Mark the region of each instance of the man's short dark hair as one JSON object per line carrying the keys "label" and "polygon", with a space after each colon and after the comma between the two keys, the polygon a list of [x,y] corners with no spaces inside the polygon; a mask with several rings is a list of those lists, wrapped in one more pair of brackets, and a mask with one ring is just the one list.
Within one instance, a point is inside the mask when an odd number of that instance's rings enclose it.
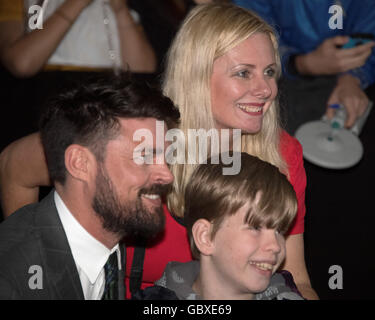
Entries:
{"label": "man's short dark hair", "polygon": [[145,84],[122,78],[104,79],[89,82],[69,91],[62,93],[48,103],[41,118],[40,125],[41,137],[51,180],[63,184],[65,183],[66,171],[64,157],[68,146],[76,143],[88,147],[100,162],[104,159],[105,146],[109,140],[117,136],[120,128],[119,118],[154,118],[161,121],[165,121],[169,128],[176,125],[180,115],[178,110],[170,99],[162,94],[159,90],[152,88]]}

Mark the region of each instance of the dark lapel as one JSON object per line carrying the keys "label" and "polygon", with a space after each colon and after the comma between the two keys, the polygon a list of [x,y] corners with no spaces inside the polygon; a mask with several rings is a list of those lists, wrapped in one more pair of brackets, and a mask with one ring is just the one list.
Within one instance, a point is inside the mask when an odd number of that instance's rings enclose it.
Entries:
{"label": "dark lapel", "polygon": [[52,299],[60,299],[83,300],[84,297],[79,276],[70,248],[69,244],[56,208],[54,200],[54,189],[46,198],[42,200],[39,206],[38,214],[35,220],[36,229],[38,230],[41,241],[40,251],[45,269],[45,280],[48,285],[48,296]]}

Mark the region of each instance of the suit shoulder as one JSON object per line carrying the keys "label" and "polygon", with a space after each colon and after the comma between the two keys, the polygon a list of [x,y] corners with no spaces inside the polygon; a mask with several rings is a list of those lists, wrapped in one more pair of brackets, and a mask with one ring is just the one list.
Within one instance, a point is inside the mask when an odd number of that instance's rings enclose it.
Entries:
{"label": "suit shoulder", "polygon": [[22,291],[21,289],[26,287],[29,276],[29,268],[36,264],[40,264],[40,254],[38,236],[38,232],[36,232],[35,223],[38,204],[32,204],[19,209],[3,221],[0,225],[0,286],[3,286],[0,290],[0,299],[4,297],[11,299],[19,296]]}
{"label": "suit shoulder", "polygon": [[4,254],[13,248],[25,242],[32,232],[34,226],[37,204],[32,204],[24,207],[16,211],[3,221],[0,225],[0,260]]}

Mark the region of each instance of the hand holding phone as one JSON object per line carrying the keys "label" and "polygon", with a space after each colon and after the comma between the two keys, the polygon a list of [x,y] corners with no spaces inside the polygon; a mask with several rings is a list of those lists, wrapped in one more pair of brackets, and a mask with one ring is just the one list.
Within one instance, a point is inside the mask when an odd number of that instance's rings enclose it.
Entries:
{"label": "hand holding phone", "polygon": [[348,49],[371,42],[375,40],[374,35],[366,33],[356,33],[358,34],[354,34],[350,35],[349,41],[340,48],[344,49]]}

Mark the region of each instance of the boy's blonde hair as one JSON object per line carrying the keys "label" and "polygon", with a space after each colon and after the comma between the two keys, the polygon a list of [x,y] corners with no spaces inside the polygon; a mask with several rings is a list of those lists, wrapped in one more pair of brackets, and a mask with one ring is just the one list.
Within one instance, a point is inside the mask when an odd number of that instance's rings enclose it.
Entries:
{"label": "boy's blonde hair", "polygon": [[[255,33],[266,33],[270,38],[274,48],[277,67],[278,77],[281,69],[277,41],[273,29],[264,21],[251,11],[231,4],[212,4],[200,5],[194,8],[185,19],[169,51],[163,87],[164,94],[171,98],[180,110],[181,116],[180,128],[187,138],[189,129],[203,129],[207,131],[215,127],[211,106],[210,83],[214,61]],[[261,131],[256,134],[246,134],[242,136],[241,151],[254,155],[275,165],[283,172],[287,173],[286,165],[279,152],[279,140],[280,132],[278,102],[274,101],[264,117]],[[175,178],[173,191],[168,197],[168,207],[177,216],[182,217],[184,209],[184,201],[183,197],[186,185],[196,165],[186,164],[175,164],[170,168]],[[189,146],[185,145],[186,151]]]}
{"label": "boy's blonde hair", "polygon": [[[258,158],[243,152],[241,156],[241,169],[238,175],[222,175],[222,169],[229,166],[222,163],[216,164],[200,164],[194,171],[186,188],[184,220],[188,231],[193,256],[198,259],[200,255],[192,235],[192,228],[195,222],[200,219],[205,219],[213,224],[211,238],[213,239],[224,218],[235,213],[246,204],[251,204],[244,222],[255,228],[262,227],[279,230],[281,234],[286,234],[296,216],[297,208],[297,199],[293,188],[284,174],[280,172],[278,168]],[[259,201],[255,200],[259,195]]]}

